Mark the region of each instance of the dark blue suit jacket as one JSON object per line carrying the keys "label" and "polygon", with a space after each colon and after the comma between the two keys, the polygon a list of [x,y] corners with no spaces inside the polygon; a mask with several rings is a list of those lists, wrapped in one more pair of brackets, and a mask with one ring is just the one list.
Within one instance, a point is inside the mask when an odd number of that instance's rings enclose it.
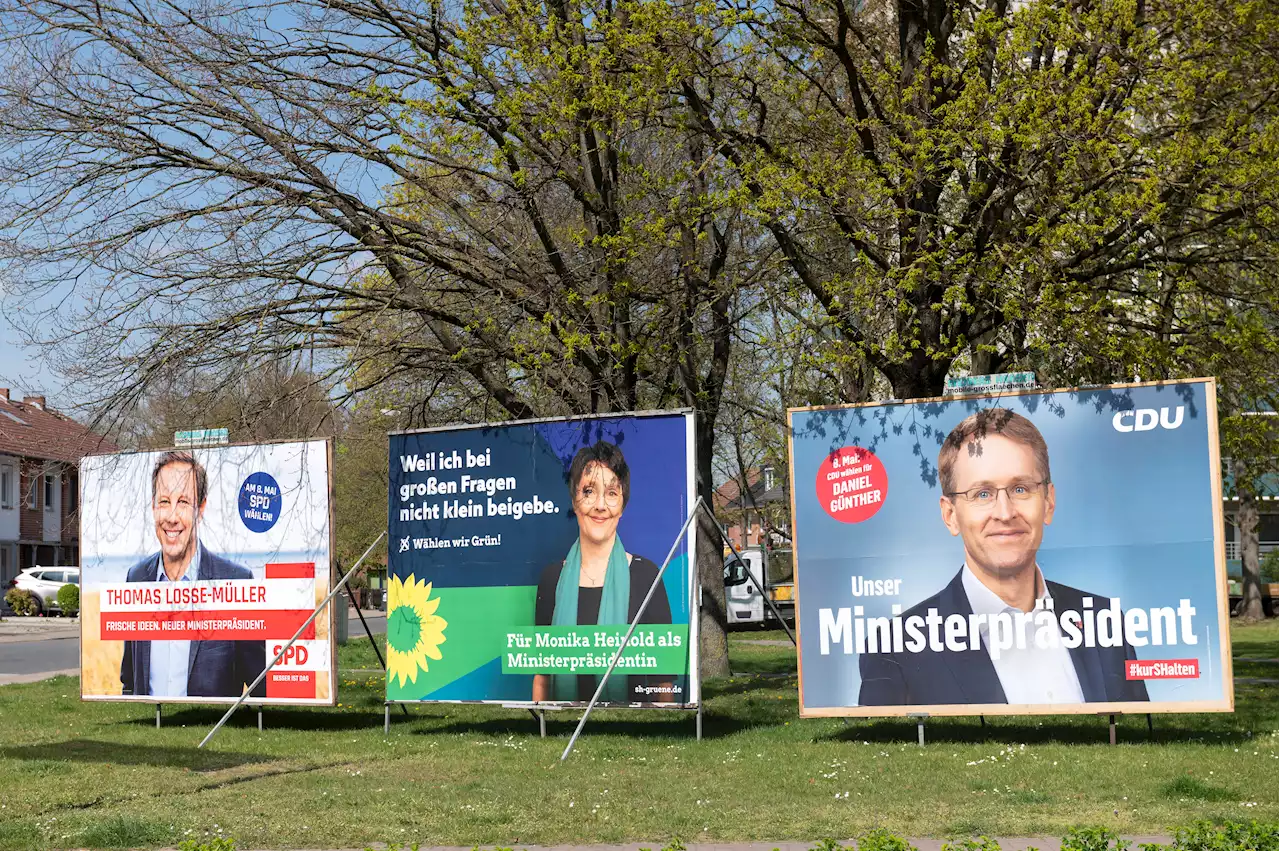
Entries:
{"label": "dark blue suit jacket", "polygon": [[[254,680],[266,666],[264,641],[236,640],[191,640],[189,653],[188,696],[240,697],[246,685]],[[151,640],[126,641],[120,675],[123,695],[150,695]],[[253,574],[249,569],[211,553],[201,545],[198,580],[251,579]],[[153,582],[159,569],[160,552],[141,560],[128,571],[127,582]],[[265,696],[265,684],[259,684],[252,695]]]}
{"label": "dark blue suit jacket", "polygon": [[[980,646],[977,650],[935,651],[927,647],[921,652],[861,654],[859,663],[862,680],[858,704],[866,706],[901,705],[1003,704],[1008,702],[987,650]],[[1125,660],[1137,658],[1133,648],[1125,643],[1118,647],[1078,647],[1068,650],[1086,702],[1149,701],[1144,681],[1125,679]],[[943,618],[953,614],[971,615],[972,608],[963,587],[963,568],[944,589],[903,613],[902,619],[915,615],[925,616],[929,609],[936,609]],[[1083,611],[1083,596],[1093,596],[1095,611],[1108,608],[1110,599],[1045,580],[1056,611]]]}

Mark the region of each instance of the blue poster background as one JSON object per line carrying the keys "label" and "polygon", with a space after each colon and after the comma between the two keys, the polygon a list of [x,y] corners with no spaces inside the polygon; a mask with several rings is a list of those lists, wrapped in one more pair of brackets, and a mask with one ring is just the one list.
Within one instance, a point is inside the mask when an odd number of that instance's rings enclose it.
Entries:
{"label": "blue poster background", "polygon": [[[499,639],[508,628],[532,625],[535,586],[545,567],[563,560],[579,534],[568,489],[569,466],[578,451],[603,439],[620,447],[630,469],[630,496],[617,528],[626,551],[662,565],[691,509],[686,415],[670,414],[538,422],[389,435],[389,573],[402,580],[409,576],[432,583],[433,593],[444,597],[440,612],[447,622],[442,663],[429,662],[428,686],[389,688],[393,699],[528,701],[532,677],[502,674]],[[457,482],[463,474],[478,478],[513,477],[517,488],[497,492],[401,498],[401,487],[437,479]],[[686,543],[683,538],[662,578],[673,624],[689,624],[691,578]],[[451,499],[481,504],[483,516],[402,520],[401,509],[422,503],[439,504]],[[464,459],[489,453],[490,464],[448,470],[406,471],[402,458],[456,454]],[[555,510],[516,518],[489,514],[489,502],[506,503],[507,499],[554,504]],[[475,612],[463,617],[453,600],[490,607],[489,616],[477,623]],[[462,546],[420,548],[416,541],[427,538],[468,542]],[[486,595],[459,596],[464,589],[493,592]]]}
{"label": "blue poster background", "polygon": [[[1209,420],[1204,382],[1053,392],[991,398],[793,412],[791,421],[794,523],[802,665],[802,691],[804,708],[855,707],[861,683],[857,655],[819,654],[818,608],[863,605],[867,617],[889,616],[894,602],[908,608],[944,588],[964,565],[963,544],[941,522],[937,454],[950,429],[976,410],[1000,406],[1028,416],[1045,437],[1057,498],[1056,513],[1046,530],[1037,560],[1047,578],[1095,594],[1119,598],[1125,608],[1176,607],[1183,597],[1194,605],[1198,644],[1138,648],[1138,659],[1198,658],[1202,675],[1197,679],[1147,680],[1151,702],[1221,700],[1229,693],[1221,668],[1219,591],[1215,576],[1214,477],[1209,454]],[[827,454],[846,445],[869,448],[885,466],[889,484],[881,510],[862,523],[842,523],[829,515],[817,497],[816,477]],[[1167,408],[1170,422],[1182,407],[1180,427],[1118,432],[1113,421],[1117,412]],[[903,580],[897,596],[852,597],[851,577]],[[1124,414],[1121,425],[1132,425],[1133,414]]]}

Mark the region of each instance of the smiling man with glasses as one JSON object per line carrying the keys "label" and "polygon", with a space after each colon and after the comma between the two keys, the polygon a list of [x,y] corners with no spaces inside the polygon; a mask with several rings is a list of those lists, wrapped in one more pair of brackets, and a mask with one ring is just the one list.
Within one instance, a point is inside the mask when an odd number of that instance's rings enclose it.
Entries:
{"label": "smiling man with glasses", "polygon": [[[1036,560],[1046,526],[1052,522],[1056,506],[1047,446],[1037,427],[1025,417],[1008,409],[992,408],[971,415],[956,426],[944,441],[938,459],[941,517],[948,530],[963,541],[964,564],[946,588],[901,615],[904,620],[918,615],[934,627],[958,616],[977,626],[976,637],[959,650],[934,640],[925,652],[862,654],[860,705],[994,704],[1051,705],[1149,700],[1143,682],[1125,680],[1125,659],[1136,658],[1131,647],[1067,646],[1066,641],[1046,641],[1035,625],[1035,613],[1045,610],[1081,612],[1088,597],[1096,611],[1108,607],[1109,599],[1046,580]],[[993,642],[992,623],[1015,631]]]}

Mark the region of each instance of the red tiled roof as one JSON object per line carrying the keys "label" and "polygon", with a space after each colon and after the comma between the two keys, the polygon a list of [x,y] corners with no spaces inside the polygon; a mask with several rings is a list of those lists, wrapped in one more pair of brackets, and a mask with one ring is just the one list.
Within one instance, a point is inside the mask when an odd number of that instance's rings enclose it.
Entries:
{"label": "red tiled roof", "polygon": [[[736,502],[742,494],[741,479],[737,477],[728,480],[718,488],[713,496],[715,510],[720,510]],[[746,472],[747,480],[753,487],[760,477],[760,471],[754,467]]]}
{"label": "red tiled roof", "polygon": [[6,401],[0,398],[0,453],[76,464],[84,455],[115,452],[119,449],[114,443],[62,414],[48,408],[11,400]]}

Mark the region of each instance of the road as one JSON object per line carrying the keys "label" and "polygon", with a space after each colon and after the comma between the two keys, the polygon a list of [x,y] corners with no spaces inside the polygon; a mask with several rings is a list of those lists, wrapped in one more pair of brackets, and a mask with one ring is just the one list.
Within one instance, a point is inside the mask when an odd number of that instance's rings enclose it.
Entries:
{"label": "road", "polygon": [[[79,674],[79,635],[64,633],[27,641],[9,641],[0,643],[0,684],[31,681],[64,672]],[[386,630],[386,614],[366,612],[364,616],[373,634],[383,634]],[[353,642],[366,639],[358,617],[353,613],[349,620],[349,640]]]}
{"label": "road", "polygon": [[0,644],[0,683],[30,679],[32,675],[51,675],[56,672],[72,671],[78,674],[79,664],[79,637],[73,635],[48,639]]}

